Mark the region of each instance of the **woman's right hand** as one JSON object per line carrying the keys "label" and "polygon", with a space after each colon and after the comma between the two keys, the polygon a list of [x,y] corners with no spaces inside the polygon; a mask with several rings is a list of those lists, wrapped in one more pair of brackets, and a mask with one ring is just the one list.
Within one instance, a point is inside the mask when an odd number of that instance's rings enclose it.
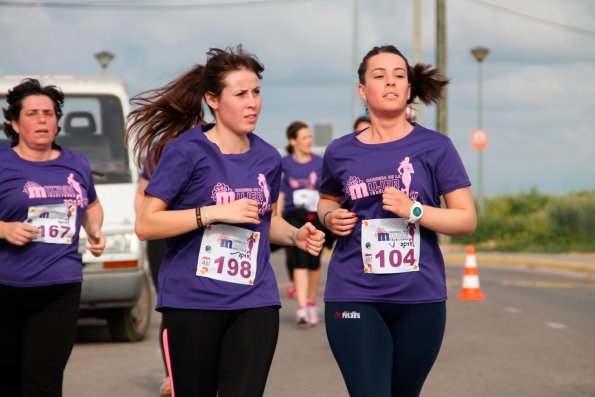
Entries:
{"label": "woman's right hand", "polygon": [[28,243],[37,238],[39,231],[36,227],[25,223],[19,222],[2,222],[2,232],[1,237],[8,241],[10,243],[17,246],[22,246]]}
{"label": "woman's right hand", "polygon": [[342,208],[338,208],[329,213],[325,218],[324,223],[327,229],[337,236],[345,236],[350,234],[358,221],[356,214],[346,209]]}
{"label": "woman's right hand", "polygon": [[[251,224],[260,224],[261,222],[259,218],[259,205],[258,201],[251,199],[244,198],[222,205],[214,205],[208,207],[209,223],[220,222],[235,224],[248,223]],[[203,209],[202,216],[203,216],[202,223],[206,222],[204,208]]]}

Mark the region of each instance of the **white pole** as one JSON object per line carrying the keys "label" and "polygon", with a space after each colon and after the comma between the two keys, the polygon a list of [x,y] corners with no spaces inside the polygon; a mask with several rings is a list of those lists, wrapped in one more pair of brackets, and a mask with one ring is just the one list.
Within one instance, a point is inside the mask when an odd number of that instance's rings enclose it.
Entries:
{"label": "white pole", "polygon": [[[415,64],[421,62],[422,41],[421,40],[421,0],[414,0],[414,16],[413,20],[414,24],[413,29],[413,55],[412,64]],[[416,119],[419,124],[422,120],[422,104],[419,104],[419,108],[416,111]]]}
{"label": "white pole", "polygon": [[353,7],[352,11],[353,15],[352,47],[352,84],[351,88],[352,106],[352,114],[351,123],[353,123],[359,114],[359,97],[357,94],[357,86],[359,81],[357,76],[358,62],[358,0],[353,0]]}

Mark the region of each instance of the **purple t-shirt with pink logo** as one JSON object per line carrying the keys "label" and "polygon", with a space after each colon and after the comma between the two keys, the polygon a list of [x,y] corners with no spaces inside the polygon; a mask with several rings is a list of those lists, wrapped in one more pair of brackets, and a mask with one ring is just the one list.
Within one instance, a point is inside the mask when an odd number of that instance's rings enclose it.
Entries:
{"label": "purple t-shirt with pink logo", "polygon": [[[21,159],[9,144],[0,147],[0,220],[4,222],[23,222],[27,220],[31,209],[48,205],[65,204],[65,207],[76,205],[76,222],[71,222],[73,211],[66,211],[60,226],[44,229],[43,233],[59,236],[74,233],[69,243],[59,244],[33,241],[23,246],[12,245],[6,239],[0,239],[0,284],[19,287],[29,287],[77,282],[82,282],[82,256],[78,251],[79,232],[84,214],[88,204],[94,202],[97,198],[89,163],[83,155],[58,146],[53,147],[61,151],[59,157],[53,160],[37,162]],[[47,216],[60,216],[60,212],[53,212]]]}
{"label": "purple t-shirt with pink logo", "polygon": [[231,225],[259,233],[257,268],[253,284],[247,285],[198,276],[200,268],[199,257],[205,229],[201,228],[181,235],[166,239],[167,252],[160,268],[157,309],[168,308],[217,310],[230,310],[269,306],[281,306],[277,283],[270,262],[270,251],[268,237],[271,219],[272,206],[278,199],[281,174],[281,157],[276,149],[254,134],[249,134],[251,148],[243,154],[223,154],[217,145],[211,142],[204,133],[213,125],[195,127],[182,134],[174,141],[167,145],[151,177],[145,192],[166,202],[169,210],[179,210],[227,203],[244,198],[256,199],[259,203],[260,224],[235,224]]}
{"label": "purple t-shirt with pink logo", "polygon": [[322,181],[320,189],[321,194],[346,197],[340,206],[355,213],[360,220],[350,235],[338,238],[329,266],[324,301],[345,301],[407,303],[428,303],[445,301],[447,296],[444,263],[436,233],[420,226],[420,246],[419,271],[391,274],[379,274],[365,273],[362,257],[361,240],[362,221],[369,219],[394,218],[399,216],[382,209],[382,194],[386,186],[393,186],[424,205],[440,207],[440,197],[446,193],[471,185],[460,157],[450,139],[444,135],[415,124],[412,132],[400,140],[379,144],[365,144],[358,140],[355,132],[335,140],[328,146],[323,159]]}
{"label": "purple t-shirt with pink logo", "polygon": [[281,183],[281,192],[285,193],[284,210],[284,214],[288,213],[295,210],[293,199],[293,192],[298,189],[307,189],[318,190],[320,185],[320,178],[322,167],[322,158],[316,154],[312,154],[311,160],[306,163],[300,163],[295,161],[291,154],[282,158],[282,163],[283,175]]}

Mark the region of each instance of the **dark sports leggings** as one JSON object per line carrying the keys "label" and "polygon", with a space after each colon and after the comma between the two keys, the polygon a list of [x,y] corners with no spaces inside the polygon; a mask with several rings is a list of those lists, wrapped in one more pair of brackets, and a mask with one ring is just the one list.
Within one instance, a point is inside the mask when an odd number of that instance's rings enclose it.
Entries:
{"label": "dark sports leggings", "polygon": [[[294,246],[285,246],[286,254],[286,264],[288,271],[292,274],[294,269],[299,269],[318,270],[320,267],[320,256],[312,255]],[[297,209],[286,214],[284,218],[288,223],[297,228],[302,227],[306,222],[310,222],[321,231],[322,227],[315,213],[310,213],[303,209]]]}
{"label": "dark sports leggings", "polygon": [[[165,240],[151,240],[147,241],[147,254],[148,258],[151,277],[156,292],[158,293],[158,278],[159,270],[167,249],[166,245]],[[163,338],[159,338],[162,357],[163,362],[166,376],[168,375],[163,346],[162,339]],[[164,328],[163,319],[160,325],[160,336],[162,333]]]}
{"label": "dark sports leggings", "polygon": [[361,303],[353,302],[328,302],[325,311],[327,336],[333,353],[342,373],[348,390],[351,397],[410,397],[419,396],[424,382],[438,355],[443,338],[446,320],[446,302],[422,304]]}
{"label": "dark sports leggings", "polygon": [[73,347],[76,337],[81,287],[80,283],[35,287],[14,287],[0,285],[0,380],[0,396],[62,396],[63,372]]}
{"label": "dark sports leggings", "polygon": [[176,397],[228,397],[232,396],[255,397],[263,395],[270,367],[276,346],[279,328],[279,308],[275,306],[250,309],[225,311],[167,309],[163,312],[171,365],[171,376]]}

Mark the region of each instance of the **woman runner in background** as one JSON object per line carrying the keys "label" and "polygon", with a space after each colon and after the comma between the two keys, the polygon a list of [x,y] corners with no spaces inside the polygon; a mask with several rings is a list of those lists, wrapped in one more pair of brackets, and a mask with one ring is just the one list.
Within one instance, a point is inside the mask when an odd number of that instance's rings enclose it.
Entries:
{"label": "woman runner in background", "polygon": [[[298,227],[308,222],[313,222],[318,229],[323,229],[316,216],[316,210],[319,198],[318,188],[320,184],[320,176],[322,165],[322,158],[312,152],[312,136],[307,124],[300,121],[294,121],[287,128],[286,132],[288,144],[286,148],[288,155],[282,158],[283,175],[279,200],[283,205],[279,205],[279,210],[290,224]],[[314,326],[318,324],[319,318],[319,309],[317,305],[317,298],[320,280],[320,256],[312,255],[295,247],[286,247],[286,258],[288,270],[292,273],[298,307],[296,314],[296,321],[298,325],[307,324]]]}

